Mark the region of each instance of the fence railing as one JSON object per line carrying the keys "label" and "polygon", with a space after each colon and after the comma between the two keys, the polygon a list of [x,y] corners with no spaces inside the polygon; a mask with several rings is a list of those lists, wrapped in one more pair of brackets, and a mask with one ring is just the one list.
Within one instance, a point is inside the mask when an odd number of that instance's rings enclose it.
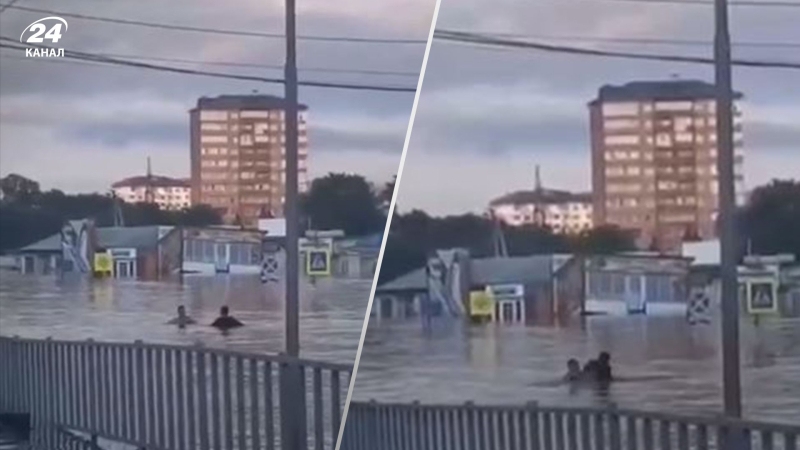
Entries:
{"label": "fence railing", "polygon": [[[0,412],[30,413],[35,425],[38,421],[153,450],[268,449],[282,448],[282,430],[300,431],[301,446],[316,450],[333,449],[339,430],[342,410],[352,366],[311,361],[278,355],[252,354],[194,346],[186,347],[137,342],[132,344],[79,341],[38,340],[0,337]],[[292,443],[298,438],[298,433],[293,433]]]}
{"label": "fence railing", "polygon": [[455,406],[450,405],[390,404],[351,402],[342,440],[341,450],[614,450],[718,450],[795,450],[799,447],[800,426],[727,419],[719,417],[696,417],[608,408],[584,408],[542,407],[534,403],[521,406],[478,406],[471,403]]}

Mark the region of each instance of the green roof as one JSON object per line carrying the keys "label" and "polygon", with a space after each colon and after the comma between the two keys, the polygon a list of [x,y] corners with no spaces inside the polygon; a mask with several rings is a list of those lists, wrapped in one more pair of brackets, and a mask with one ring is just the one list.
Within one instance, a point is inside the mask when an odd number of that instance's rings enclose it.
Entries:
{"label": "green roof", "polygon": [[[501,258],[497,257],[487,258],[478,258],[470,260],[470,276],[473,286],[481,286],[495,284],[537,284],[550,282],[552,275],[554,261],[552,255],[535,255],[537,256],[514,257]],[[403,291],[427,291],[426,268],[422,267],[405,274],[378,287],[376,291],[385,293]]]}
{"label": "green roof", "polygon": [[[97,246],[100,248],[126,248],[149,249],[156,248],[159,241],[161,226],[139,226],[135,227],[111,227],[97,228]],[[61,238],[59,232],[44,239],[19,249],[19,252],[61,252]]]}

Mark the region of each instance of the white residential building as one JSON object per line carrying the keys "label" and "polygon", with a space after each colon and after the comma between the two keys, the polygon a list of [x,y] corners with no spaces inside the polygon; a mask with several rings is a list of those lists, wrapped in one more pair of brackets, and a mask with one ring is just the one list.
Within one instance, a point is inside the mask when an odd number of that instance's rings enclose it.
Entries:
{"label": "white residential building", "polygon": [[141,202],[156,203],[160,209],[169,210],[178,210],[191,207],[191,190],[190,183],[186,180],[154,175],[150,176],[136,176],[127,178],[112,184],[112,190],[117,197],[128,203],[137,203]]}
{"label": "white residential building", "polygon": [[529,224],[543,225],[552,229],[555,233],[574,234],[593,228],[593,208],[591,195],[586,193],[573,193],[565,191],[546,189],[538,189],[527,191],[519,191],[508,194],[494,200],[490,204],[490,209],[494,217],[512,226],[519,226]]}

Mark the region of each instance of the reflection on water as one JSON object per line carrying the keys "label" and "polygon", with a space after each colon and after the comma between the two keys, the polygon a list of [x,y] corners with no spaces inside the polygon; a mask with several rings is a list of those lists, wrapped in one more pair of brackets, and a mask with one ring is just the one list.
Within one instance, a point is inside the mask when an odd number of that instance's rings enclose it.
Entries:
{"label": "reflection on water", "polygon": [[[621,407],[714,414],[721,410],[721,360],[718,343],[721,333],[717,326],[689,326],[683,316],[595,316],[567,328],[470,326],[455,320],[441,320],[429,331],[422,331],[419,322],[372,323],[368,330],[356,380],[354,398],[406,402],[417,399],[426,402],[461,403],[468,400],[484,403],[518,404],[533,400],[548,405],[597,405],[613,402]],[[775,320],[762,322],[757,328],[748,323],[742,325],[743,398],[747,417],[800,423],[800,320]],[[560,382],[569,358],[574,357],[584,362],[604,350],[611,352],[615,377],[619,378],[605,393],[589,386],[570,386]]]}
{"label": "reflection on water", "polygon": [[[141,281],[61,279],[29,276],[0,271],[0,334],[42,338],[50,336],[57,339],[88,339],[131,342],[138,339],[148,342],[191,344],[199,341],[208,346],[254,352],[276,353],[284,350],[283,284],[263,285],[257,276],[187,276],[181,281],[145,282]],[[302,285],[300,312],[301,356],[333,362],[352,363],[355,357],[372,280],[344,280],[322,279],[311,285]],[[208,326],[218,314],[220,306],[228,304],[232,314],[247,325],[224,336],[216,329]],[[188,315],[199,322],[183,330],[165,323],[176,315],[176,307],[184,303]]]}

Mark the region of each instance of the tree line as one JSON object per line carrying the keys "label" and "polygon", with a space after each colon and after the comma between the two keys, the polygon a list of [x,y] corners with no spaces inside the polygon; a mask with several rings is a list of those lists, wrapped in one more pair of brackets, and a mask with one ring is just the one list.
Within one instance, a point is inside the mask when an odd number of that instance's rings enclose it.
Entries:
{"label": "tree line", "polygon": [[[21,247],[58,232],[64,220],[93,218],[100,227],[114,224],[114,200],[110,195],[94,194],[66,194],[58,190],[41,191],[38,182],[13,174],[0,179],[0,252]],[[381,283],[424,264],[429,253],[438,248],[465,247],[477,258],[494,254],[495,224],[490,218],[472,214],[443,217],[432,217],[422,211],[414,210],[403,214],[396,213],[391,226],[380,277]],[[383,233],[394,187],[394,180],[375,186],[359,175],[332,173],[313,180],[309,190],[301,196],[302,228],[341,229],[351,236]],[[791,180],[775,180],[753,190],[746,205],[739,209],[737,216],[737,228],[742,250],[761,254],[792,253],[800,260],[800,196],[800,182]],[[598,227],[575,235],[554,234],[549,228],[532,226],[516,227],[501,225],[509,255],[518,256],[540,253],[610,253],[635,249],[630,232],[611,226]],[[126,225],[172,225],[205,226],[221,223],[220,214],[207,205],[198,205],[179,211],[165,211],[152,204],[130,204],[119,202]]]}
{"label": "tree line", "polygon": [[[460,247],[468,249],[476,258],[490,256],[495,253],[493,236],[496,226],[490,218],[472,214],[442,217],[432,217],[422,211],[414,210],[404,214],[395,213],[386,245],[384,259],[382,263],[379,283],[383,283],[425,264],[428,255],[436,249]],[[736,224],[739,240],[740,257],[749,252],[760,254],[792,253],[800,261],[800,181],[786,180],[775,180],[753,190],[747,203],[736,212]],[[554,234],[549,228],[529,225],[517,227],[501,225],[510,256],[559,253],[608,254],[636,249],[633,235],[628,231],[612,226],[602,226],[573,235]]]}
{"label": "tree line", "polygon": [[[10,174],[0,180],[0,252],[16,249],[45,238],[58,232],[65,221],[92,218],[98,226],[105,227],[114,225],[115,203],[119,207],[126,226],[157,225],[192,226],[205,226],[221,224],[222,218],[219,212],[207,205],[197,205],[178,211],[161,210],[157,205],[148,203],[126,203],[114,198],[109,194],[68,194],[56,189],[42,191],[38,182],[17,174]],[[300,197],[302,228],[331,229],[340,229],[353,236],[384,232],[387,211],[394,183],[376,187],[359,175],[332,173],[312,181],[311,189]]]}

